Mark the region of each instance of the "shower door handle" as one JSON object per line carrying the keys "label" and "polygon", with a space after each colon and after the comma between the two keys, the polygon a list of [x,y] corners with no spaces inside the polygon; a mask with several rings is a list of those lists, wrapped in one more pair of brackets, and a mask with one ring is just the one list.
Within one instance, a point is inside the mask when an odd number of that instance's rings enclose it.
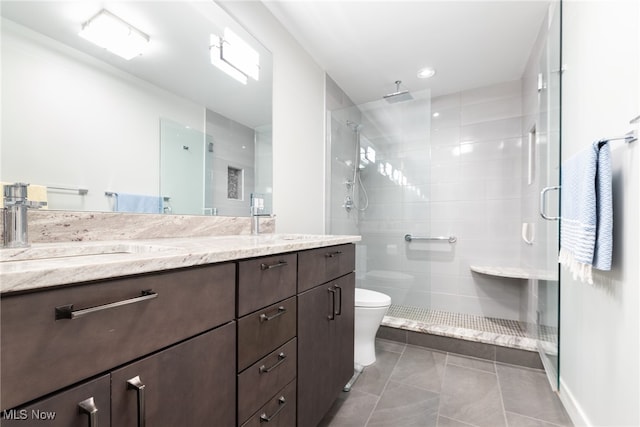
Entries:
{"label": "shower door handle", "polygon": [[547,215],[546,210],[547,212],[547,204],[546,193],[553,190],[560,190],[561,186],[549,186],[551,187],[546,187],[541,190],[540,194],[540,198],[539,207],[540,215],[546,220],[555,221],[560,219],[560,217],[554,217]]}

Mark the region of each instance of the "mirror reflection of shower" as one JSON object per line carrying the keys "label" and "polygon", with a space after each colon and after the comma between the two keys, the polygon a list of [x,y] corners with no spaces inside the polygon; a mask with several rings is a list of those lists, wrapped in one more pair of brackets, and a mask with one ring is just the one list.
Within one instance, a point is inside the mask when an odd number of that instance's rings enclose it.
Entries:
{"label": "mirror reflection of shower", "polygon": [[[354,158],[353,162],[347,161],[347,164],[351,163],[350,166],[353,172],[352,176],[346,179],[345,183],[347,190],[347,194],[345,197],[343,207],[348,213],[353,209],[363,212],[368,208],[369,204],[368,194],[361,178],[361,171],[366,165],[362,163],[368,161],[367,152],[369,152],[369,157],[375,153],[369,146],[365,150],[361,144],[361,133],[362,125],[349,120],[345,123],[354,133]],[[359,187],[362,193],[356,192]]]}

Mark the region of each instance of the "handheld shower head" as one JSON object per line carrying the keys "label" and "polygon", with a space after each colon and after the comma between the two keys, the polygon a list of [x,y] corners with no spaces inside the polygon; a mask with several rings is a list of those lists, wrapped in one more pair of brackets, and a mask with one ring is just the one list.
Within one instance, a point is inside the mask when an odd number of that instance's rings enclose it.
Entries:
{"label": "handheld shower head", "polygon": [[412,100],[415,98],[410,94],[408,90],[400,90],[400,84],[403,83],[399,80],[395,81],[396,87],[396,92],[391,93],[383,96],[383,97],[387,102],[392,103],[402,102]]}

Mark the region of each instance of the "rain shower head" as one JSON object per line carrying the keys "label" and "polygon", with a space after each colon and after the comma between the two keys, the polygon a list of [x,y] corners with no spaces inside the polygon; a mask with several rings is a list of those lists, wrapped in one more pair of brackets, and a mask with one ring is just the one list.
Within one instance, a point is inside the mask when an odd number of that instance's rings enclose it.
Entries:
{"label": "rain shower head", "polygon": [[383,96],[383,97],[387,102],[392,103],[402,102],[412,100],[415,98],[410,94],[408,90],[400,90],[400,84],[403,83],[399,80],[395,81],[396,87],[396,92],[391,93]]}

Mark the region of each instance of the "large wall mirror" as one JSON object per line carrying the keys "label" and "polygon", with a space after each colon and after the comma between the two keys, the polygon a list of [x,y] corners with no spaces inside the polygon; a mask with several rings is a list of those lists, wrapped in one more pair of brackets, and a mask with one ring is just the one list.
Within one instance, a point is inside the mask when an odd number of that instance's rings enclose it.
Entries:
{"label": "large wall mirror", "polygon": [[[213,1],[142,1],[138,2],[106,1],[3,1],[1,9],[2,111],[0,178],[2,182],[24,182],[45,187],[49,209],[248,216],[251,196],[258,193],[264,201],[266,211],[270,211],[272,163],[271,159],[272,62],[271,53]],[[80,36],[80,30],[97,24],[102,15],[125,26],[125,32],[139,36],[144,50],[128,60]],[[135,45],[137,41],[127,40],[127,48]]]}

